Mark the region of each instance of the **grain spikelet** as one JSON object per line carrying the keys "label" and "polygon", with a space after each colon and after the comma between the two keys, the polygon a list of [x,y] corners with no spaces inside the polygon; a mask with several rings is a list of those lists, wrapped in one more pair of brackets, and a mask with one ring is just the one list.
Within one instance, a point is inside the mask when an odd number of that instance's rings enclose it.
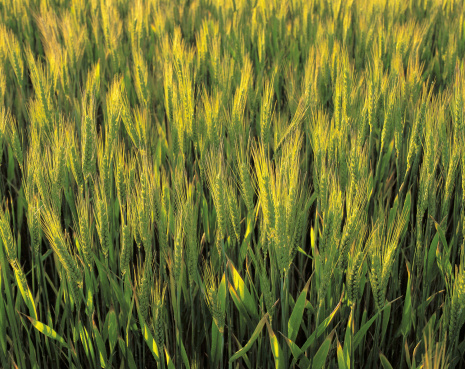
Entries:
{"label": "grain spikelet", "polygon": [[121,241],[120,264],[120,269],[123,276],[128,272],[129,268],[129,263],[132,252],[133,240],[130,230],[130,227],[125,223],[123,217],[121,227]]}
{"label": "grain spikelet", "polygon": [[108,259],[110,243],[110,232],[109,228],[108,207],[103,191],[100,187],[96,185],[95,192],[96,197],[95,201],[94,216],[96,220],[96,224],[100,242],[101,249],[105,259]]}
{"label": "grain spikelet", "polygon": [[2,239],[6,252],[7,258],[10,264],[14,265],[18,264],[17,255],[16,245],[12,235],[9,218],[9,211],[4,211],[2,205],[0,208],[0,230]]}
{"label": "grain spikelet", "polygon": [[221,306],[218,294],[218,281],[216,276],[213,270],[213,265],[205,263],[203,276],[204,274],[205,292],[205,299],[208,307],[212,315],[214,321],[220,333],[224,333],[225,317],[225,313]]}
{"label": "grain spikelet", "polygon": [[83,112],[84,110],[82,125],[82,169],[84,180],[86,180],[95,173],[96,149],[96,139],[94,109],[95,102],[91,96],[88,104],[84,99],[83,104]]}
{"label": "grain spikelet", "polygon": [[0,110],[0,119],[3,133],[8,142],[19,165],[22,170],[23,168],[23,152],[21,140],[20,135],[20,131],[18,127],[16,119],[3,107]]}
{"label": "grain spikelet", "polygon": [[70,168],[76,182],[80,189],[83,189],[84,183],[84,178],[82,170],[81,156],[76,145],[76,137],[69,129],[66,133],[66,139],[68,150],[68,164]]}
{"label": "grain spikelet", "polygon": [[26,57],[30,71],[31,78],[37,98],[40,103],[41,112],[44,116],[48,128],[53,124],[52,109],[52,102],[50,94],[50,82],[48,76],[46,76],[44,69],[37,63],[35,59],[32,51],[30,48],[26,48]]}
{"label": "grain spikelet", "polygon": [[219,237],[222,238],[225,234],[227,227],[227,206],[225,188],[225,171],[222,156],[222,152],[220,148],[219,153],[216,157],[214,152],[210,152],[210,156],[207,160],[207,178],[209,186],[211,190],[215,208],[217,213],[218,231]]}
{"label": "grain spikelet", "polygon": [[131,111],[128,99],[126,94],[122,92],[120,101],[121,111],[121,115],[125,128],[133,143],[136,148],[140,147],[140,138],[136,128],[133,115]]}
{"label": "grain spikelet", "polygon": [[24,88],[24,66],[23,59],[21,53],[21,46],[13,32],[9,32],[3,35],[6,42],[7,47],[8,51],[8,56],[10,63],[12,66],[19,86],[22,91]]}
{"label": "grain spikelet", "polygon": [[461,265],[459,272],[456,275],[450,307],[449,332],[448,338],[450,343],[455,347],[457,337],[461,328],[459,323],[463,323],[463,320],[460,319],[465,301],[465,271]]}
{"label": "grain spikelet", "polygon": [[273,111],[273,104],[274,84],[274,80],[277,72],[276,68],[272,74],[271,79],[266,81],[262,98],[260,120],[260,130],[262,143],[266,146],[270,144],[271,130],[271,126]]}
{"label": "grain spikelet", "polygon": [[134,63],[134,77],[137,95],[141,104],[142,104],[146,107],[148,107],[150,100],[148,77],[148,72],[147,65],[141,50],[136,50],[133,55]]}
{"label": "grain spikelet", "polygon": [[76,207],[78,216],[78,221],[75,227],[78,231],[78,237],[80,248],[83,258],[84,263],[90,268],[92,267],[94,262],[93,257],[93,246],[92,227],[91,229],[92,222],[91,205],[88,196],[79,195],[77,199]]}
{"label": "grain spikelet", "polygon": [[176,219],[175,231],[174,240],[174,269],[173,271],[175,280],[177,285],[180,285],[181,280],[182,264],[183,259],[184,235],[182,224],[183,218],[182,220],[182,215],[178,215]]}
{"label": "grain spikelet", "polygon": [[45,207],[41,213],[42,217],[42,226],[46,237],[64,269],[75,301],[79,303],[81,299],[82,292],[80,291],[83,281],[81,272],[76,261],[69,251],[68,244],[62,230],[59,219],[56,213]]}
{"label": "grain spikelet", "polygon": [[166,284],[162,284],[162,282],[156,279],[154,285],[152,288],[151,300],[152,314],[152,325],[154,333],[154,337],[158,347],[160,348],[164,347],[165,339],[165,320],[163,312],[164,308],[164,301],[166,288]]}

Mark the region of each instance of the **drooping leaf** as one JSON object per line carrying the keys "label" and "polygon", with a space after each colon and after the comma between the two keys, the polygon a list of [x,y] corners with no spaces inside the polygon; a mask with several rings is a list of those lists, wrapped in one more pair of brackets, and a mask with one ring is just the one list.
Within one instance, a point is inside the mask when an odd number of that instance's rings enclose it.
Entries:
{"label": "drooping leaf", "polygon": [[268,314],[265,314],[258,324],[247,343],[243,348],[238,351],[231,357],[229,361],[232,362],[236,360],[241,357],[249,351],[253,344],[258,338],[268,318]]}

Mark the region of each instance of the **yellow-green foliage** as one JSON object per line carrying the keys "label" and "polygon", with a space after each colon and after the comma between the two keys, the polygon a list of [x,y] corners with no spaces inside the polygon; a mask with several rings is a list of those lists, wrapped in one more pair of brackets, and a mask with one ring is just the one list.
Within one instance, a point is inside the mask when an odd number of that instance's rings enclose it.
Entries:
{"label": "yellow-green foliage", "polygon": [[465,0],[51,0],[2,0],[0,10],[0,368],[228,368],[415,368],[464,367],[465,279]]}

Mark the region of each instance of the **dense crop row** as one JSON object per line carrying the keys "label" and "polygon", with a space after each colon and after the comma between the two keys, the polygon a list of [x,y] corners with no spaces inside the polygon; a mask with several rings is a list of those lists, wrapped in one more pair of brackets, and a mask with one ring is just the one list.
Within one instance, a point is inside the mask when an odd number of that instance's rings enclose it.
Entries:
{"label": "dense crop row", "polygon": [[463,0],[134,0],[3,0],[0,4],[0,365],[4,368],[227,368],[428,368],[465,367],[465,249],[465,5]]}

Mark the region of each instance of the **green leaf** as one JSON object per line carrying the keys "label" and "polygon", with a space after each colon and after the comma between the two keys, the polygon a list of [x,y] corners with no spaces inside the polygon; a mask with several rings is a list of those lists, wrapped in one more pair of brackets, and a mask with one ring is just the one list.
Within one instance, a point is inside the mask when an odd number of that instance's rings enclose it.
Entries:
{"label": "green leaf", "polygon": [[315,340],[316,339],[320,337],[329,325],[337,312],[339,309],[341,305],[342,299],[341,299],[338,304],[332,312],[317,328],[310,336],[306,341],[302,347],[301,350],[306,351],[312,345]]}
{"label": "green leaf", "polygon": [[153,355],[158,364],[160,359],[159,354],[158,347],[146,323],[144,322],[140,324],[143,325],[142,331],[144,339]]}
{"label": "green leaf", "polygon": [[189,361],[188,358],[186,350],[182,340],[180,339],[179,330],[177,333],[177,343],[180,347],[181,351],[181,357],[183,361],[183,363],[186,368],[186,369],[190,369]]}
{"label": "green leaf", "polygon": [[323,368],[327,358],[331,344],[334,331],[324,340],[324,341],[318,350],[313,359],[312,364],[312,369],[319,369]]}
{"label": "green leaf", "polygon": [[220,283],[218,287],[218,295],[217,295],[220,303],[220,307],[223,314],[224,313],[226,309],[226,299],[227,293],[226,282],[225,273],[223,273],[223,276]]}
{"label": "green leaf", "polygon": [[[6,323],[5,325],[6,319],[6,313],[4,308],[4,304],[5,300],[6,299],[0,299],[0,346],[3,352],[3,354],[6,354],[7,350],[6,329]],[[0,290],[2,290],[1,283],[1,275],[2,273],[0,271]]]}
{"label": "green leaf", "polygon": [[383,340],[385,336],[386,338],[386,334],[390,318],[391,312],[391,305],[387,305],[387,306],[383,314],[382,329],[382,334]]}
{"label": "green leaf", "polygon": [[166,348],[165,349],[165,353],[166,361],[168,368],[169,369],[175,369],[175,366],[172,360],[171,359],[169,354]]}
{"label": "green leaf", "polygon": [[354,340],[354,350],[356,350],[362,341],[368,330],[375,320],[377,319],[381,312],[383,312],[387,307],[391,305],[393,301],[387,304],[380,310],[368,321],[364,324],[363,325],[355,335]]}
{"label": "green leaf", "polygon": [[311,247],[313,252],[315,252],[314,249],[315,251],[316,243],[316,235],[313,227],[311,227],[310,232]]}
{"label": "green leaf", "polygon": [[439,233],[437,232],[430,245],[427,258],[427,269],[426,267],[427,277],[429,281],[430,279],[431,281],[433,268],[436,260],[436,252],[439,241]]}
{"label": "green leaf", "polygon": [[160,364],[160,357],[158,347],[155,340],[154,339],[149,328],[145,322],[145,321],[139,309],[137,309],[138,311],[139,321],[141,326],[144,339],[144,340],[152,353],[159,366]]}
{"label": "green leaf", "polygon": [[212,367],[217,367],[219,363],[220,358],[223,353],[224,340],[223,333],[220,332],[215,322],[212,319],[212,325],[211,329],[212,335],[212,342],[211,353],[212,363],[213,363]]}
{"label": "green leaf", "polygon": [[235,291],[246,308],[248,312],[253,318],[257,318],[258,314],[256,308],[257,305],[245,284],[243,280],[233,265],[232,262],[228,261],[229,270],[230,270]]}
{"label": "green leaf", "polygon": [[[129,309],[128,315],[128,319],[125,331],[126,331],[126,336],[125,338],[126,342],[126,346],[129,347],[129,338],[130,328],[132,317],[132,313],[134,305],[135,299],[134,295],[133,295],[131,303]],[[137,327],[136,328],[137,330]]]}
{"label": "green leaf", "polygon": [[296,361],[300,359],[301,366],[308,368],[311,364],[307,357],[303,355],[304,353],[295,343],[288,338],[283,336],[290,349],[292,354]]}
{"label": "green leaf", "polygon": [[382,365],[384,369],[393,369],[392,365],[391,365],[386,357],[381,353],[379,353],[380,360]]}
{"label": "green leaf", "polygon": [[442,228],[442,226],[435,221],[434,221],[437,232],[439,234],[440,240],[443,246],[447,251],[449,250],[449,246],[446,239],[444,231]]}
{"label": "green leaf", "polygon": [[97,346],[99,352],[100,364],[102,368],[105,368],[108,362],[105,344],[102,338],[94,321],[93,322],[93,328],[94,336]]}
{"label": "green leaf", "polygon": [[266,313],[260,321],[254,331],[251,337],[245,346],[234,354],[229,360],[229,362],[235,361],[236,360],[241,357],[249,351],[253,344],[258,338],[268,318],[268,313]]}
{"label": "green leaf", "polygon": [[[246,365],[247,367],[247,368],[251,369],[254,367],[251,364],[247,354],[244,354],[242,357],[242,359]],[[233,340],[234,339],[236,343],[240,350],[241,348],[242,350],[242,346],[241,344],[238,340],[237,337],[233,336]]]}
{"label": "green leaf", "polygon": [[247,217],[247,226],[246,231],[244,237],[243,245],[248,245],[252,236],[254,229],[255,223],[255,219],[252,213]]}
{"label": "green leaf", "polygon": [[131,350],[126,350],[126,352],[127,356],[126,356],[128,361],[128,365],[129,369],[137,369],[137,365],[136,364]]}
{"label": "green leaf", "polygon": [[38,321],[31,317],[27,316],[27,317],[34,327],[35,328],[40,332],[46,336],[54,340],[56,340],[62,344],[66,347],[69,347],[65,341],[57,332],[47,325],[39,321]]}
{"label": "green leaf", "polygon": [[291,341],[295,341],[302,322],[303,315],[306,303],[306,298],[310,282],[310,278],[303,290],[300,294],[296,302],[293,310],[288,322],[288,336]]}
{"label": "green leaf", "polygon": [[234,303],[239,311],[239,315],[243,318],[244,318],[247,324],[250,328],[251,329],[253,329],[253,324],[251,319],[245,306],[234,288],[231,283],[228,282],[230,295]]}
{"label": "green leaf", "polygon": [[352,343],[354,332],[354,320],[353,316],[354,312],[354,308],[352,306],[351,310],[346,330],[345,334],[344,343],[344,347],[343,351],[346,365],[347,368],[350,369],[351,365],[352,349]]}
{"label": "green leaf", "polygon": [[280,369],[284,368],[284,362],[283,351],[282,351],[278,341],[276,335],[272,329],[268,321],[266,321],[267,329],[269,334],[271,349],[274,357],[276,369]]}
{"label": "green leaf", "polygon": [[24,301],[26,304],[31,315],[32,313],[35,320],[38,318],[36,309],[34,301],[32,294],[28,285],[27,286],[26,278],[21,268],[19,268],[14,271],[17,283],[17,285],[19,288]]}
{"label": "green leaf", "polygon": [[36,351],[35,346],[31,340],[30,335],[28,335],[29,350],[29,354],[28,356],[30,363],[30,367],[34,369],[38,369],[39,367],[37,362]]}
{"label": "green leaf", "polygon": [[409,333],[411,324],[411,313],[412,309],[411,296],[411,278],[410,269],[407,264],[408,279],[406,295],[404,302],[403,312],[401,324],[400,329],[402,333],[402,334],[405,338]]}
{"label": "green leaf", "polygon": [[312,259],[314,258],[312,256],[307,254],[299,245],[297,248],[297,251],[306,256],[307,258]]}
{"label": "green leaf", "polygon": [[337,350],[338,368],[341,369],[349,369],[345,361],[345,357],[344,352],[340,343],[338,339],[337,341]]}
{"label": "green leaf", "polygon": [[112,275],[110,271],[108,271],[108,275],[109,277],[108,279],[113,289],[114,295],[117,299],[120,305],[122,310],[127,310],[128,306],[126,300],[123,295],[123,289],[122,289],[120,284],[116,281],[116,279],[112,277]]}
{"label": "green leaf", "polygon": [[110,353],[112,353],[116,344],[118,337],[118,323],[116,314],[113,307],[111,307],[109,312],[108,315],[108,336],[110,347]]}
{"label": "green leaf", "polygon": [[92,342],[86,328],[82,325],[81,321],[79,321],[78,326],[78,328],[80,336],[81,341],[86,353],[86,355],[91,361],[95,361],[95,355],[93,347]]}

